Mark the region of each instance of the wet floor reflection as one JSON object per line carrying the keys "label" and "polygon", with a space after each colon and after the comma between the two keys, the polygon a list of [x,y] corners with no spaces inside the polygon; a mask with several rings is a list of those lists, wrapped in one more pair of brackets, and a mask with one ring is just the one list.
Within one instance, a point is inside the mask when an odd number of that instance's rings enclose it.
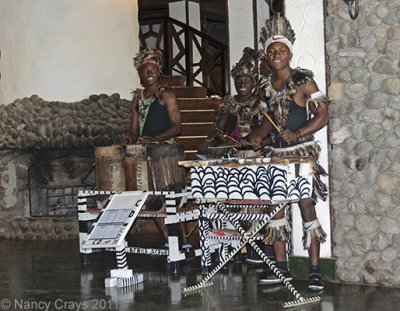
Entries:
{"label": "wet floor reflection", "polygon": [[[18,241],[0,240],[0,310],[143,310],[147,311],[166,310],[282,310],[282,303],[295,299],[284,286],[262,286],[257,283],[263,268],[231,263],[224,270],[217,273],[212,279],[214,285],[201,291],[185,296],[181,293],[185,287],[194,285],[201,281],[200,263],[197,259],[181,263],[178,268],[179,273],[173,273],[164,257],[136,255],[128,255],[128,263],[135,273],[143,273],[144,283],[127,288],[104,288],[104,281],[110,270],[116,267],[114,253],[104,252],[89,255],[89,264],[85,266],[81,264],[78,241]],[[397,310],[400,303],[400,289],[328,283],[321,297],[321,303],[297,308],[296,310],[322,310],[326,311],[337,310]],[[310,296],[306,281],[294,281],[293,285],[305,298]]]}

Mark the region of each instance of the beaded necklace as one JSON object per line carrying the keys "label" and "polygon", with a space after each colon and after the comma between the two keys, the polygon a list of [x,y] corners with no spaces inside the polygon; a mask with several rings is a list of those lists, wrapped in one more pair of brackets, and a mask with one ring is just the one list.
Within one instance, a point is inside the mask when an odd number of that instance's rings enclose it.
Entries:
{"label": "beaded necklace", "polygon": [[143,130],[144,126],[149,110],[151,104],[154,100],[155,98],[154,96],[146,98],[143,97],[143,92],[142,90],[138,104],[139,125],[139,134],[141,137]]}

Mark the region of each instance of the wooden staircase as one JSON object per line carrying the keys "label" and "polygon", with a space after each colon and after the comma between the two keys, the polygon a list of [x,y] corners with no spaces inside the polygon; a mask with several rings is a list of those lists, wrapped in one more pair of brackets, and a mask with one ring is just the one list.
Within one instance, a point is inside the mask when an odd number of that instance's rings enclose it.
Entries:
{"label": "wooden staircase", "polygon": [[[186,97],[180,96],[179,91],[177,93],[178,99],[178,103],[181,112],[182,126],[182,130],[181,135],[177,138],[178,142],[183,144],[185,148],[185,155],[187,160],[195,159],[195,155],[198,151],[198,147],[207,137],[214,128],[215,118],[215,113],[216,109],[223,99],[219,98],[195,97]],[[185,87],[187,92],[196,87]],[[200,87],[202,92],[206,92],[206,88]],[[195,89],[193,90],[192,95],[196,95]]]}
{"label": "wooden staircase", "polygon": [[[178,104],[181,112],[182,128],[181,134],[177,139],[178,142],[184,145],[185,151],[185,156],[187,160],[195,159],[195,155],[198,151],[198,147],[206,138],[214,128],[215,116],[216,107],[221,104],[222,100],[220,97],[207,97],[207,91],[205,87],[195,86],[184,86],[184,76],[160,76],[160,82],[167,83],[173,87],[178,100]],[[182,77],[179,79],[176,77]]]}

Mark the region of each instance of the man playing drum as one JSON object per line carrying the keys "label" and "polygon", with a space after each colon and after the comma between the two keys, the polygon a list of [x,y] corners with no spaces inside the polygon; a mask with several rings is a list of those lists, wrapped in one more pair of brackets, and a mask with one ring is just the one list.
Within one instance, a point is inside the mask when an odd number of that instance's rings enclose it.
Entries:
{"label": "man playing drum", "polygon": [[160,73],[160,64],[162,59],[162,55],[161,51],[155,49],[147,48],[138,53],[134,59],[134,64],[138,72],[141,84],[144,88],[133,91],[133,98],[131,108],[131,133],[130,137],[133,144],[138,140],[142,143],[174,141],[175,137],[181,133],[181,117],[176,97],[174,91],[168,86],[159,84],[158,80]]}
{"label": "man playing drum", "polygon": [[[162,52],[156,49],[146,48],[137,53],[134,59],[134,65],[138,72],[142,88],[137,89],[133,92],[133,97],[131,105],[131,130],[130,137],[131,143],[138,143],[148,146],[149,165],[151,172],[150,184],[153,184],[153,190],[168,190],[179,191],[183,189],[186,181],[184,170],[178,167],[177,161],[172,156],[180,156],[174,152],[183,154],[183,146],[176,145],[175,137],[181,133],[181,117],[180,112],[175,94],[173,90],[169,85],[159,85],[160,68],[162,59]],[[154,221],[166,241],[168,241],[168,231],[162,218],[155,218]],[[160,197],[156,197],[146,203],[152,209],[159,209],[163,206],[163,202]],[[192,246],[188,243],[183,233],[183,248],[189,248]],[[157,159],[151,159],[150,154],[157,154]],[[160,154],[165,157],[163,159]]]}
{"label": "man playing drum", "polygon": [[[310,262],[309,289],[316,291],[322,290],[324,286],[321,280],[320,263],[320,243],[325,241],[326,235],[319,223],[315,209],[315,205],[317,197],[325,200],[327,196],[327,188],[320,179],[320,175],[327,174],[317,162],[320,150],[319,146],[314,140],[313,134],[323,127],[328,123],[328,109],[329,99],[320,92],[313,78],[313,73],[309,70],[298,68],[292,69],[289,64],[292,57],[292,45],[295,39],[295,35],[288,20],[279,15],[267,20],[261,32],[260,41],[263,45],[266,60],[273,73],[260,79],[260,88],[261,96],[266,101],[268,108],[268,113],[258,129],[247,137],[255,150],[259,149],[267,136],[271,136],[272,144],[262,149],[262,155],[266,157],[273,156],[311,156],[315,158],[314,171],[314,187],[313,198],[303,199],[298,203],[303,221],[303,249],[308,249]],[[276,265],[290,281],[291,277],[288,270],[285,239],[289,236],[290,227],[282,209],[272,222],[268,226],[265,242],[273,245],[276,258]],[[275,284],[281,281],[273,275],[269,275],[264,279],[259,281],[265,284]]]}

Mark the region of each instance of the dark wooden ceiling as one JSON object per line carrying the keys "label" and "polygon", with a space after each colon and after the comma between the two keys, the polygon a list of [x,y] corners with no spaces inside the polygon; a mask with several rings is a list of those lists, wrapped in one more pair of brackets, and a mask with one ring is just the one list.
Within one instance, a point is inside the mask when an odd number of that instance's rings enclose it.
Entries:
{"label": "dark wooden ceiling", "polygon": [[[207,20],[211,20],[217,22],[226,23],[226,4],[227,0],[189,0],[192,2],[196,2],[200,4],[200,9],[202,18],[206,18]],[[153,17],[168,16],[168,4],[173,2],[182,1],[180,0],[138,0],[140,18],[148,18]],[[272,5],[272,9],[270,13],[273,14],[276,12],[282,12],[284,15],[285,0],[264,0],[270,5]],[[250,0],[242,0],[245,1],[252,1]]]}
{"label": "dark wooden ceiling", "polygon": [[[191,2],[196,2],[200,4],[201,16],[212,20],[221,22],[226,23],[226,0],[191,0]],[[173,2],[177,2],[179,0],[138,0],[140,18],[146,18],[160,16],[160,15],[167,16],[168,14],[168,4]]]}

